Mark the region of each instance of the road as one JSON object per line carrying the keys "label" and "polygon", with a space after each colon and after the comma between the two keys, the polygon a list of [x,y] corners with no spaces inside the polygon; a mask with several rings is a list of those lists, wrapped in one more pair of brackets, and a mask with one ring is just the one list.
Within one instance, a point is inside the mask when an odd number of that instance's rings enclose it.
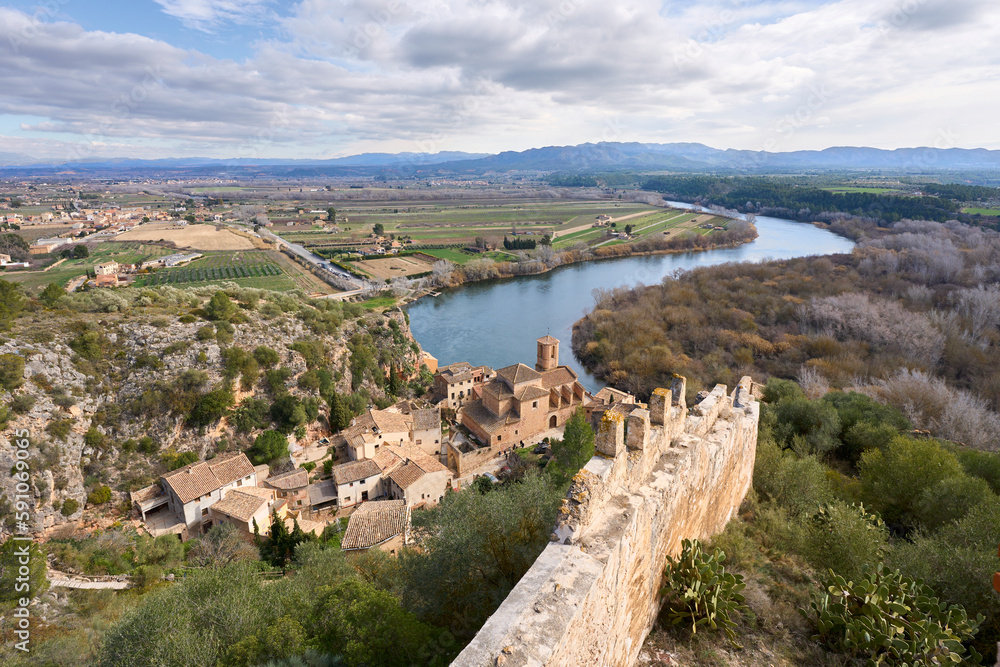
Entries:
{"label": "road", "polygon": [[261,238],[272,241],[277,245],[286,249],[305,261],[333,274],[343,277],[354,284],[358,284],[358,279],[345,270],[333,264],[309,251],[304,247],[298,244],[291,243],[274,234],[262,226],[257,232]]}

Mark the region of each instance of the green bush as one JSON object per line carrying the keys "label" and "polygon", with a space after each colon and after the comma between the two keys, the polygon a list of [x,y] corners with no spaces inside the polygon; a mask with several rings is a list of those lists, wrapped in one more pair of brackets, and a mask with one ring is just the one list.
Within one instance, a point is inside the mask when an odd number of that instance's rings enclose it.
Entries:
{"label": "green bush", "polygon": [[61,509],[61,515],[68,517],[75,513],[79,508],[79,502],[72,498],[67,498],[63,503]]}
{"label": "green bush", "polygon": [[813,514],[823,505],[834,500],[832,487],[825,468],[816,458],[811,456],[801,457],[793,452],[784,451],[765,433],[759,438],[754,470],[754,488],[762,499],[770,500],[787,509],[793,517]]}
{"label": "green bush", "polygon": [[280,360],[279,353],[267,346],[259,346],[252,351],[254,357],[262,368],[268,369],[272,368],[278,364]]}
{"label": "green bush", "polygon": [[68,437],[71,431],[74,420],[72,419],[54,419],[46,427],[46,431],[53,437],[63,441]]}
{"label": "green bush", "polygon": [[175,470],[184,466],[198,461],[198,455],[193,451],[176,452],[172,445],[161,457],[168,470]]}
{"label": "green bush", "polygon": [[29,412],[34,406],[36,402],[35,398],[29,394],[19,394],[14,396],[10,402],[10,408],[15,412],[22,414]]}
{"label": "green bush", "polygon": [[1000,457],[997,453],[980,451],[961,447],[948,447],[955,454],[966,473],[971,476],[985,480],[994,492],[1000,494]]}
{"label": "green bush", "polygon": [[317,464],[314,462],[305,462],[307,463],[303,463],[301,467],[305,470],[310,473],[316,468]]}
{"label": "green bush", "polygon": [[103,485],[96,488],[89,493],[87,498],[87,502],[93,505],[97,505],[104,504],[110,501],[112,497],[112,491],[108,486]]}
{"label": "green bush", "polygon": [[911,528],[919,522],[919,509],[917,504],[923,492],[946,478],[961,476],[963,471],[956,457],[937,442],[900,436],[890,442],[885,449],[869,450],[862,455],[859,464],[859,472],[863,496],[871,507],[882,515],[887,524],[899,524],[906,528]]}
{"label": "green bush", "polygon": [[288,454],[288,448],[287,439],[285,435],[274,430],[269,430],[258,435],[252,447],[247,451],[247,455],[255,465],[264,464]]}
{"label": "green bush", "polygon": [[962,474],[944,479],[922,491],[915,504],[915,518],[927,530],[936,530],[942,526],[961,519],[975,506],[996,496],[984,480]]}
{"label": "green bush", "polygon": [[812,598],[809,610],[802,613],[816,626],[818,639],[834,650],[868,659],[868,665],[926,665],[957,664],[967,660],[976,665],[982,659],[974,649],[967,650],[963,643],[973,638],[983,618],[970,621],[961,606],[950,606],[940,602],[932,589],[919,580],[913,580],[895,571],[887,571],[880,563],[863,579],[854,583],[834,573],[824,582],[824,591]]}
{"label": "green bush", "polygon": [[736,644],[735,622],[734,617],[740,613],[750,611],[741,592],[745,587],[742,576],[727,572],[722,564],[725,559],[725,553],[716,548],[711,555],[703,551],[699,541],[683,540],[681,554],[676,560],[668,556],[665,585],[662,591],[665,600],[663,613],[670,624],[690,623],[691,632],[696,633],[698,625],[706,625],[713,630],[722,629],[731,643]]}
{"label": "green bush", "polygon": [[865,568],[877,564],[881,559],[887,547],[888,532],[879,517],[866,511],[863,506],[852,505],[842,502],[834,502],[823,507],[810,519],[803,549],[804,554],[812,565],[820,571],[832,570],[849,579],[855,580],[862,576]]}
{"label": "green bush", "polygon": [[785,398],[774,404],[764,405],[765,420],[771,426],[776,441],[785,448],[790,448],[801,454],[823,454],[835,450],[840,444],[838,437],[841,429],[838,415],[835,407],[820,401],[811,401],[802,396],[797,398]]}
{"label": "green bush", "polygon": [[23,384],[25,363],[21,356],[13,354],[2,354],[0,357],[0,387],[8,392],[12,392]]}

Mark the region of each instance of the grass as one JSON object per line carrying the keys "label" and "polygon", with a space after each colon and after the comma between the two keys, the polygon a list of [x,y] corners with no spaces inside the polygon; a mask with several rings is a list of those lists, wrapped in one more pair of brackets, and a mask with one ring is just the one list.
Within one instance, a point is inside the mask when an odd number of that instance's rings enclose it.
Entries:
{"label": "grass", "polygon": [[140,261],[146,261],[176,252],[171,249],[139,242],[102,242],[93,249],[87,258],[67,260],[48,271],[21,271],[2,274],[4,279],[20,283],[30,291],[42,288],[52,282],[64,287],[73,278],[81,275],[92,269],[95,265],[113,261],[123,264],[134,264]]}
{"label": "grass", "polygon": [[447,248],[448,249],[432,249],[422,250],[425,254],[452,262],[461,265],[475,258],[473,256],[460,250]]}
{"label": "grass", "polygon": [[975,215],[992,216],[1000,216],[1000,209],[994,208],[985,208],[970,207],[962,209],[962,212]]}
{"label": "grass", "polygon": [[396,304],[396,298],[389,296],[384,297],[379,297],[365,301],[361,304],[365,309],[370,310],[389,308]]}

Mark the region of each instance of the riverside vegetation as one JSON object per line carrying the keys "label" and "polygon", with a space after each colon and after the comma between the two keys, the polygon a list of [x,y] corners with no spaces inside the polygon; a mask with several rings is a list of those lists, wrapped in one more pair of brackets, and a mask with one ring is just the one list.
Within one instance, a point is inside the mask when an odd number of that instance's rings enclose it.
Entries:
{"label": "riverside vegetation", "polygon": [[[333,521],[319,538],[277,524],[253,545],[224,525],[182,544],[171,536],[154,539],[132,528],[127,492],[152,482],[163,471],[228,451],[244,450],[255,462],[287,467],[288,438],[339,430],[369,405],[386,406],[400,399],[419,400],[432,379],[417,367],[418,351],[402,311],[373,312],[361,306],[238,287],[181,289],[169,286],[65,294],[57,285],[33,296],[10,282],[0,281],[0,414],[5,429],[29,429],[35,527],[58,530],[36,550],[35,564],[49,560],[56,569],[90,575],[130,575],[134,586],[125,591],[48,590],[43,567],[32,570],[32,654],[26,657],[12,648],[11,599],[0,599],[0,660],[6,665],[212,665],[447,664],[498,606],[545,545],[568,480],[593,450],[593,434],[579,415],[564,442],[553,445],[558,457],[551,471],[542,471],[528,451],[500,484],[479,483],[472,489],[448,494],[437,508],[413,512],[413,534],[421,547],[394,558],[378,551],[347,556],[340,549],[343,524]],[[11,489],[2,487],[0,581],[13,573]],[[13,461],[6,437],[0,439],[0,464]]]}
{"label": "riverside vegetation", "polygon": [[[737,632],[745,649],[738,650],[710,638],[658,631],[649,644],[680,653],[693,664],[830,664],[929,664],[934,655],[978,665],[977,653],[990,665],[1000,636],[1000,596],[992,588],[1000,510],[1000,385],[996,346],[1000,340],[1000,234],[956,223],[900,221],[885,229],[861,220],[841,221],[861,238],[853,254],[698,269],[665,280],[661,285],[598,292],[594,310],[576,325],[573,342],[578,355],[614,385],[643,395],[675,373],[687,376],[691,393],[747,375],[767,380],[753,489],[736,520],[711,543],[725,551],[727,569],[745,577],[748,608]],[[887,606],[865,621],[852,601],[867,586],[888,586]],[[955,610],[922,626],[912,595],[936,598],[936,608]],[[928,648],[923,658],[903,657],[886,649],[900,642]],[[857,640],[859,630],[887,627],[879,648]],[[915,615],[888,624],[897,602]],[[853,592],[837,598],[848,581]]]}

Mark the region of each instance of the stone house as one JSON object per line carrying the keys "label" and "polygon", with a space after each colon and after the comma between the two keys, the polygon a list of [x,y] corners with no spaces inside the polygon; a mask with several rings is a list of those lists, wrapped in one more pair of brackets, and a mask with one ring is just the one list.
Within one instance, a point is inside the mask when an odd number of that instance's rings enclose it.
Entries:
{"label": "stone house", "polygon": [[437,504],[452,485],[453,473],[434,456],[429,455],[414,445],[387,447],[376,456],[375,461],[382,470],[382,483],[385,496],[396,500],[404,500],[409,506],[428,506]]}
{"label": "stone house", "polygon": [[342,431],[346,441],[348,454],[351,460],[372,459],[378,450],[385,445],[394,444],[398,445],[410,441],[412,420],[408,415],[386,410],[369,409],[368,411],[353,420],[350,426]]}
{"label": "stone house", "polygon": [[435,408],[414,410],[411,414],[412,422],[412,442],[429,455],[438,456],[442,454],[444,450],[442,442],[441,415],[440,406]]}
{"label": "stone house", "polygon": [[386,500],[365,503],[352,514],[341,543],[342,550],[347,551],[365,550],[376,547],[393,554],[409,542],[410,520],[410,507],[402,500]]}
{"label": "stone house", "polygon": [[117,262],[112,261],[112,262],[94,265],[94,271],[97,276],[108,275],[117,275],[121,269]]}
{"label": "stone house", "polygon": [[558,340],[551,336],[538,339],[536,368],[532,369],[521,362],[498,370],[495,379],[482,387],[482,399],[477,399],[468,404],[462,413],[462,423],[483,443],[498,451],[535,437],[548,429],[562,427],[576,410],[589,402],[590,396],[579,382],[576,373],[568,367],[558,365]]}
{"label": "stone house", "polygon": [[308,488],[309,484],[308,473],[304,468],[297,468],[289,472],[267,478],[263,483],[264,488],[273,489],[277,498],[286,500],[290,510],[301,510],[309,507]]}
{"label": "stone house", "polygon": [[229,523],[237,527],[245,537],[253,537],[255,522],[260,535],[266,535],[269,531],[273,511],[284,519],[287,509],[287,501],[276,498],[274,490],[253,486],[230,490],[224,498],[210,507],[209,516],[213,525],[217,523]]}
{"label": "stone house", "polygon": [[445,407],[456,410],[476,397],[476,389],[493,376],[493,370],[487,366],[479,366],[473,367],[469,362],[458,362],[446,366],[440,367],[434,377],[434,391],[435,395]]}
{"label": "stone house", "polygon": [[332,470],[332,480],[335,491],[336,506],[341,508],[355,505],[359,503],[378,498],[384,495],[382,480],[382,468],[372,459],[366,459],[335,466]]}
{"label": "stone house", "polygon": [[256,473],[248,458],[242,453],[219,456],[211,460],[189,464],[161,476],[160,484],[164,492],[165,503],[174,514],[180,517],[189,532],[210,527],[210,508],[225,497],[228,491],[239,488],[256,486]]}

